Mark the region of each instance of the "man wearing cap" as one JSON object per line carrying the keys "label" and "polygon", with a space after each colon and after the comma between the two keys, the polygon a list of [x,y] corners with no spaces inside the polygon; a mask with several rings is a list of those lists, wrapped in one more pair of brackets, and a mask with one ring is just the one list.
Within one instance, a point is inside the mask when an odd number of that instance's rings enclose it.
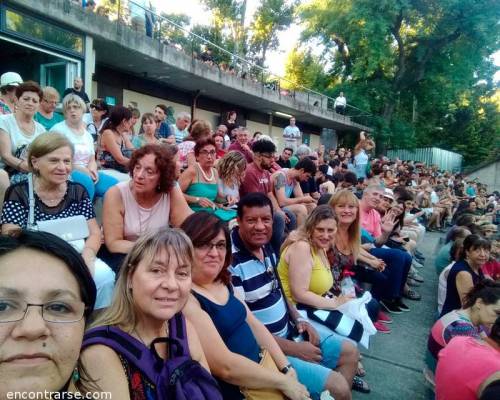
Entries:
{"label": "man wearing cap", "polygon": [[16,95],[15,96],[16,88],[20,84],[24,82],[21,77],[18,73],[12,72],[7,72],[2,74],[0,78],[0,115],[4,115],[13,113],[15,109]]}
{"label": "man wearing cap", "polygon": [[83,87],[83,81],[81,77],[75,77],[73,82],[73,86],[72,88],[68,88],[64,91],[63,96],[63,100],[66,95],[72,93],[80,97],[84,101],[87,106],[90,102],[89,98]]}

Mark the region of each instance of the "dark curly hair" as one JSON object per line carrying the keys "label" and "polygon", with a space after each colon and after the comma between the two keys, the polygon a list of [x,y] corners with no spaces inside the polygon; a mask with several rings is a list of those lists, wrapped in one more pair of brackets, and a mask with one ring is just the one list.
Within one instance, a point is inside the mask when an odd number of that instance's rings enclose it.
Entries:
{"label": "dark curly hair", "polygon": [[194,147],[194,153],[196,157],[198,157],[200,153],[201,150],[206,146],[211,145],[215,147],[216,148],[215,140],[211,137],[206,137],[197,141]]}
{"label": "dark curly hair", "polygon": [[39,84],[33,81],[27,81],[23,83],[16,87],[16,97],[19,98],[25,93],[23,92],[33,92],[38,94],[40,101],[43,99],[43,92]]}
{"label": "dark curly hair", "polygon": [[226,244],[226,253],[223,266],[215,280],[220,281],[226,285],[230,283],[231,279],[231,275],[228,268],[231,262],[232,253],[231,252],[231,239],[227,224],[214,215],[204,211],[203,211],[192,214],[186,218],[180,227],[187,235],[191,240],[195,249],[203,245],[210,243],[221,231],[224,233]]}
{"label": "dark curly hair", "polygon": [[483,279],[474,285],[466,295],[463,305],[463,309],[472,307],[478,299],[481,299],[485,305],[496,304],[500,299],[500,282],[496,282],[489,279]]}
{"label": "dark curly hair", "polygon": [[130,176],[133,177],[133,172],[136,165],[143,157],[149,154],[153,154],[155,157],[155,164],[160,174],[159,181],[156,191],[160,193],[168,193],[174,185],[176,180],[176,165],[175,156],[178,147],[164,144],[148,144],[134,151],[130,159],[129,166]]}

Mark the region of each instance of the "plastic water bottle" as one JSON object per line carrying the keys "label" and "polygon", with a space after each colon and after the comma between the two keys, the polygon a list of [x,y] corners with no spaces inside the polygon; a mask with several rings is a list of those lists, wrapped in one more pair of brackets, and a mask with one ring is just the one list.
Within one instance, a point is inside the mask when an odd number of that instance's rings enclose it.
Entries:
{"label": "plastic water bottle", "polygon": [[356,297],[355,286],[351,277],[350,276],[346,276],[342,279],[341,284],[341,289],[342,295],[353,298]]}
{"label": "plastic water bottle", "polygon": [[320,400],[335,400],[333,396],[332,396],[328,390],[326,390],[322,392],[320,396]]}

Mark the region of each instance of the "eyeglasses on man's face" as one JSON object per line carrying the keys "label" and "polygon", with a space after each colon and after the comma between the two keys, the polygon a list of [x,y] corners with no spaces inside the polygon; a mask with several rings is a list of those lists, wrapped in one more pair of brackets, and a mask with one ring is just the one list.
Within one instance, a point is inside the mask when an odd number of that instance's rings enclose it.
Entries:
{"label": "eyeglasses on man's face", "polygon": [[41,304],[28,303],[22,300],[4,298],[0,298],[0,323],[17,322],[23,320],[26,316],[30,307],[40,307],[43,320],[50,323],[67,323],[78,322],[83,318],[86,308],[84,303],[80,301],[71,301],[67,300],[61,301],[53,301]]}

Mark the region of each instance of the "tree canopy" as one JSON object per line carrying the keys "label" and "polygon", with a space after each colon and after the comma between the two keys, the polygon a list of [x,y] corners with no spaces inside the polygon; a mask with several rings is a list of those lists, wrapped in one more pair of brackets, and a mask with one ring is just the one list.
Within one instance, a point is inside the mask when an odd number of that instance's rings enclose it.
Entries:
{"label": "tree canopy", "polygon": [[495,89],[492,79],[494,70],[490,56],[498,49],[500,7],[496,0],[380,0],[376,2],[368,0],[310,0],[299,6],[298,15],[304,27],[303,44],[306,49],[319,43],[324,47],[323,55],[329,66],[326,72],[329,76],[324,85],[314,87],[335,96],[342,89],[350,102],[375,114],[372,124],[376,129],[376,138],[381,147],[394,146],[437,145],[463,153],[468,164],[478,162],[498,152],[499,125],[497,106],[493,97]]}

